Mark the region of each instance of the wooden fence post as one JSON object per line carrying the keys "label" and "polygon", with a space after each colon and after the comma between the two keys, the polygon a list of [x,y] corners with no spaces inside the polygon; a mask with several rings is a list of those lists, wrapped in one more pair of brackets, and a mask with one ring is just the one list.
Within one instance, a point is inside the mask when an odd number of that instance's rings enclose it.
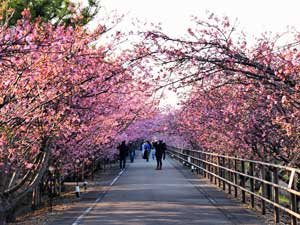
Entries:
{"label": "wooden fence post", "polygon": [[[270,167],[268,166],[265,172],[265,180],[269,182],[272,182],[272,175],[270,169]],[[266,184],[266,197],[270,200],[272,200],[272,186],[268,184]]]}
{"label": "wooden fence post", "polygon": [[33,187],[32,196],[31,206],[32,210],[38,209],[37,208],[37,202],[38,196],[37,196],[39,192],[38,191],[38,186],[34,188]]}
{"label": "wooden fence post", "polygon": [[[234,176],[234,181],[235,185],[238,185],[238,175],[235,171]],[[234,195],[236,199],[238,195],[238,190],[237,186],[234,186]],[[237,166],[238,168],[237,164],[237,160],[235,157],[234,162],[234,170],[237,171]]]}
{"label": "wooden fence post", "polygon": [[208,178],[207,171],[206,173],[207,168],[207,164],[206,160],[207,162],[207,157],[206,153],[203,153],[203,165],[205,170],[204,171],[204,178]]}
{"label": "wooden fence post", "polygon": [[[241,177],[241,185],[244,189],[246,187],[245,182],[245,176],[243,175]],[[241,169],[243,174],[244,174],[246,173],[245,170],[245,161],[241,161]],[[242,192],[242,202],[245,203],[246,203],[246,199],[245,192],[244,190],[240,191]]]}
{"label": "wooden fence post", "polygon": [[[254,180],[252,177],[250,180],[250,188],[251,192],[255,193],[253,192],[255,191],[254,184]],[[254,176],[254,166],[253,162],[250,162],[250,176]],[[250,196],[251,203],[251,207],[254,208],[254,196],[252,193]]]}
{"label": "wooden fence post", "polygon": [[201,160],[200,162],[201,156],[200,158],[200,153],[198,150],[197,155],[196,165],[198,166],[196,169],[196,173],[199,174],[200,173],[199,166],[200,168],[200,164]]}
{"label": "wooden fence post", "polygon": [[[213,183],[213,180],[214,176],[212,175],[214,170],[214,166],[212,165],[210,165],[210,173],[211,171],[210,178],[210,182]],[[213,163],[213,155],[210,155],[210,163]]]}
{"label": "wooden fence post", "polygon": [[[266,205],[264,200],[262,198],[261,202],[262,200],[262,206],[261,210],[263,211],[261,211],[262,215],[265,215],[266,211]],[[262,196],[265,197],[266,197],[266,184],[264,183],[261,184],[262,190]],[[262,179],[265,180],[265,166],[263,165],[261,165],[261,169]]]}
{"label": "wooden fence post", "polygon": [[[203,154],[200,150],[199,153],[199,160],[200,158],[199,162],[199,172],[202,177],[203,177],[204,173],[203,174],[203,169],[202,171],[203,167],[203,161],[202,163],[203,158]],[[202,168],[201,170],[200,168],[201,168]]]}
{"label": "wooden fence post", "polygon": [[[219,155],[217,159],[218,161],[217,165],[218,164],[219,167],[221,164],[221,160]],[[221,170],[218,166],[218,176],[221,177],[222,177],[221,172]],[[221,187],[221,180],[219,177],[218,182],[218,187]]]}
{"label": "wooden fence post", "polygon": [[[217,185],[217,183],[218,177],[217,179],[218,171],[218,167],[217,166],[214,168],[214,172],[216,176],[215,176],[214,180],[214,184]],[[216,156],[214,160],[216,164],[218,165],[218,156]]]}
{"label": "wooden fence post", "polygon": [[211,167],[209,163],[210,161],[210,155],[208,155],[206,156],[207,166],[207,171],[208,171],[207,175],[207,179],[210,179],[210,172],[209,174],[210,170],[210,166]]}
{"label": "wooden fence post", "polygon": [[[232,169],[232,165],[231,160],[232,159],[228,158],[228,168],[231,169]],[[228,172],[228,178],[230,182],[232,182],[232,172]],[[228,183],[228,193],[231,194],[231,188],[232,188],[231,184],[232,183]]]}
{"label": "wooden fence post", "polygon": [[[226,180],[225,182],[226,176],[226,170],[224,169],[220,170],[222,171],[223,185],[223,189],[225,192],[226,188]],[[223,155],[222,160],[222,166],[225,167],[226,167],[225,164],[225,158]]]}
{"label": "wooden fence post", "polygon": [[[275,203],[279,204],[279,192],[278,187],[273,187],[273,191],[274,201]],[[275,223],[279,223],[279,208],[275,206],[274,207],[274,221]],[[273,182],[274,184],[278,184],[278,171],[276,167],[274,167],[273,170]]]}
{"label": "wooden fence post", "polygon": [[[295,194],[291,193],[290,196],[290,209],[295,212],[297,213],[298,209],[297,204],[297,198]],[[294,190],[295,188],[295,170],[292,170],[290,176],[289,184],[288,187]],[[291,215],[291,225],[297,225],[297,218],[295,216]]]}

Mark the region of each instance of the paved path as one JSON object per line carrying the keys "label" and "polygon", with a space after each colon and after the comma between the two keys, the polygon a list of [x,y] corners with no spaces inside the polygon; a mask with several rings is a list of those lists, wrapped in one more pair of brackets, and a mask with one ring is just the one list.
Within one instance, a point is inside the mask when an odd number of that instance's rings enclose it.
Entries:
{"label": "paved path", "polygon": [[130,165],[127,168],[118,178],[113,181],[113,185],[104,195],[100,196],[96,202],[83,204],[80,212],[74,213],[73,225],[81,224],[92,225],[100,224],[107,225],[180,225],[184,224],[188,225],[201,224],[205,225],[228,224],[265,224],[250,211],[243,208],[240,204],[225,197],[225,194],[209,184],[205,180],[197,179],[188,171],[184,169],[176,162],[171,159],[163,161],[163,170],[155,170],[155,162],[151,160],[146,162],[140,158]]}
{"label": "paved path", "polygon": [[98,224],[111,225],[165,225],[169,224],[173,225],[178,224],[201,224],[205,225],[214,224],[264,224],[259,218],[250,211],[244,208],[236,202],[226,198],[224,194],[213,187],[203,180],[197,179],[177,163],[171,159],[163,161],[163,170],[155,170],[155,162],[151,160],[147,163],[139,157],[134,163],[130,163],[126,170],[113,182],[113,186],[101,197],[99,197],[97,202],[84,204],[81,214],[77,214],[73,221],[73,225],[79,224],[94,225]]}

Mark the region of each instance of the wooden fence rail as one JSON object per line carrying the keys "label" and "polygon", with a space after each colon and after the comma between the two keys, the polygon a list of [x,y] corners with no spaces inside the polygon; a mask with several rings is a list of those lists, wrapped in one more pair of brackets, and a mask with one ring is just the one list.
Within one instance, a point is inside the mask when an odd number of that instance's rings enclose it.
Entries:
{"label": "wooden fence rail", "polygon": [[[243,204],[247,202],[247,194],[252,207],[255,207],[255,200],[260,201],[261,213],[266,214],[266,203],[270,204],[274,209],[274,222],[278,223],[280,219],[280,213],[287,213],[291,218],[291,224],[296,225],[300,215],[298,209],[298,199],[300,199],[300,193],[297,181],[300,174],[300,169],[263,162],[222,155],[196,150],[184,149],[168,146],[167,150],[169,154],[190,167],[220,187],[222,187],[224,191],[228,190],[229,195],[233,193],[236,198],[238,195],[238,188],[240,191]],[[285,180],[289,182],[285,185],[285,182],[279,183],[280,180]]]}

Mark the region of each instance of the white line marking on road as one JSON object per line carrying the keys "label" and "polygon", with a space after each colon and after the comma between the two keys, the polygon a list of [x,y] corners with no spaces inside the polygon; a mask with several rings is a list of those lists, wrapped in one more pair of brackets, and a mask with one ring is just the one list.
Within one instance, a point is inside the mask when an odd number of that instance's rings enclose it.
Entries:
{"label": "white line marking on road", "polygon": [[217,202],[213,199],[209,197],[207,197],[213,204],[217,204]]}
{"label": "white line marking on road", "polygon": [[95,201],[95,203],[97,203],[101,200],[101,196],[99,196]]}
{"label": "white line marking on road", "polygon": [[89,207],[86,211],[85,209],[85,213],[89,213],[92,209],[92,207]]}
{"label": "white line marking on road", "polygon": [[[85,210],[75,221],[75,222],[72,223],[72,225],[79,225],[82,218],[90,212],[95,206],[95,204],[99,202],[108,191],[111,188],[109,188],[103,192],[94,202],[93,206],[90,207]],[[114,184],[120,177],[124,171],[120,171],[119,173],[110,184],[110,187],[114,185]]]}
{"label": "white line marking on road", "polygon": [[113,184],[117,181],[124,171],[122,171],[124,170],[120,171],[118,176],[116,177],[115,178],[111,183],[110,186],[115,185]]}

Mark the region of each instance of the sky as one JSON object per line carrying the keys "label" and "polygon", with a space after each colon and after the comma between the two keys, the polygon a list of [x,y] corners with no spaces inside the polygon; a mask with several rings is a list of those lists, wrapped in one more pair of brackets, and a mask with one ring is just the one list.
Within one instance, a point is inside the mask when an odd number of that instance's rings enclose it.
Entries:
{"label": "sky", "polygon": [[239,26],[244,30],[251,35],[257,35],[262,32],[266,31],[281,32],[285,31],[287,26],[294,26],[300,31],[300,14],[299,12],[300,0],[254,0],[249,1],[239,0],[155,0],[100,0],[101,4],[106,12],[108,13],[112,10],[116,10],[121,14],[125,14],[126,16],[122,25],[124,30],[125,27],[130,27],[130,19],[136,17],[145,20],[152,21],[156,23],[161,22],[164,30],[170,34],[178,35],[187,30],[189,26],[189,19],[192,14],[204,19],[206,11],[212,12],[220,16],[225,15],[229,17],[233,21],[237,18],[239,22]]}
{"label": "sky", "polygon": [[[238,20],[238,27],[247,33],[247,35],[253,42],[255,36],[259,36],[262,32],[271,31],[273,34],[285,32],[288,27],[294,27],[300,31],[300,14],[299,12],[300,0],[255,0],[247,1],[239,0],[151,0],[99,0],[102,7],[101,14],[111,15],[111,11],[115,11],[120,15],[124,14],[125,16],[121,23],[115,28],[122,31],[126,31],[137,29],[131,24],[134,17],[144,21],[152,22],[156,24],[161,23],[164,32],[172,36],[183,36],[187,29],[192,26],[190,19],[192,15],[206,19],[208,11],[221,17],[228,16],[231,21]],[[167,99],[162,105],[175,105],[178,100],[175,93],[167,93]],[[294,41],[287,38],[278,44],[283,45]]]}

